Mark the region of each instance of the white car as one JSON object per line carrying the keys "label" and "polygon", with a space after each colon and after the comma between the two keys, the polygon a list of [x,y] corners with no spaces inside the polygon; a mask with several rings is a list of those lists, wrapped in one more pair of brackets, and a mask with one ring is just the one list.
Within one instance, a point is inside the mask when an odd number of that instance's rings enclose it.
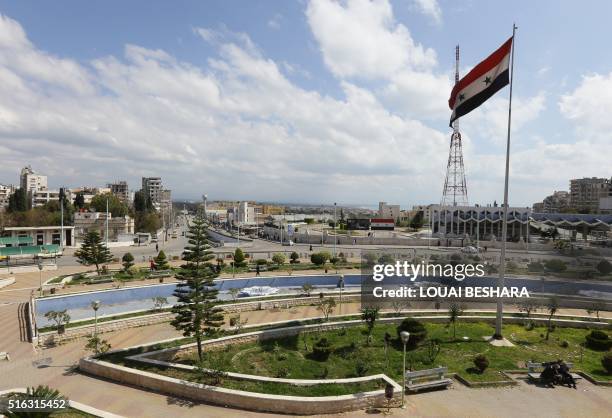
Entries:
{"label": "white car", "polygon": [[477,254],[479,253],[479,249],[473,246],[465,246],[467,247],[463,247],[461,251],[464,253],[471,254]]}
{"label": "white car", "polygon": [[288,241],[284,241],[282,245],[285,246],[293,246],[294,244],[294,242],[290,240]]}

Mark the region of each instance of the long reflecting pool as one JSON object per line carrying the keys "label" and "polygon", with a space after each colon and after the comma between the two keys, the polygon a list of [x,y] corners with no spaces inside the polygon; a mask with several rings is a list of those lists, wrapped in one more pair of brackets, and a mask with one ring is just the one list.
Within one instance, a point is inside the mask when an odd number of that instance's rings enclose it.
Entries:
{"label": "long reflecting pool", "polygon": [[[177,301],[172,295],[176,286],[174,283],[123,288],[65,295],[44,298],[37,301],[37,323],[39,327],[50,324],[43,315],[48,312],[67,309],[72,321],[94,317],[90,306],[91,302],[97,300],[101,302],[98,316],[121,314],[134,311],[153,309],[153,297],[166,297],[170,306]],[[231,298],[228,292],[231,288],[245,288],[255,286],[269,286],[279,288],[279,294],[296,294],[304,284],[311,284],[317,289],[328,289],[337,287],[339,275],[301,275],[227,279],[221,279],[214,281],[219,290],[219,299],[226,300]],[[612,283],[598,283],[519,277],[521,278],[506,278],[506,286],[526,287],[529,292],[594,297],[612,300]],[[468,278],[461,282],[453,280],[430,277],[423,277],[414,282],[409,282],[404,278],[386,278],[384,282],[400,285],[411,284],[436,284],[441,283],[457,286],[495,286],[497,282],[496,277]],[[361,274],[348,274],[344,276],[347,290],[355,290],[360,288]]]}

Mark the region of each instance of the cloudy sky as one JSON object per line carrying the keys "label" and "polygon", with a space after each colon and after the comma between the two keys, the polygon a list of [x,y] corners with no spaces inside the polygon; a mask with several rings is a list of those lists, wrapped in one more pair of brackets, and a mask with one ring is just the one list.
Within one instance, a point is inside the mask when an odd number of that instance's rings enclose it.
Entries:
{"label": "cloudy sky", "polygon": [[[100,185],[123,178],[136,190],[142,176],[161,175],[175,198],[224,198],[316,203],[373,204],[380,200],[406,205],[439,202],[445,172],[449,138],[447,99],[452,85],[455,44],[461,44],[463,74],[511,36],[512,21],[517,21],[510,204],[529,205],[556,190],[567,189],[570,177],[612,176],[612,56],[609,52],[611,2],[591,1],[588,8],[576,1],[520,1],[512,2],[431,0],[265,1],[55,1],[0,1],[0,183],[18,183],[18,170],[27,164],[49,177],[50,186]],[[471,203],[501,201],[508,91],[507,87],[481,108],[461,119],[469,196]]]}

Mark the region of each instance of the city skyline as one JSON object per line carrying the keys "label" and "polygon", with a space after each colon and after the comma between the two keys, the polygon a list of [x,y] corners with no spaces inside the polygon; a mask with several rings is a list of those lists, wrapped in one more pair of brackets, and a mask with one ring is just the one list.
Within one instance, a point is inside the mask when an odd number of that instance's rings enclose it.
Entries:
{"label": "city skyline", "polygon": [[[136,190],[141,177],[161,176],[177,199],[199,199],[203,192],[216,199],[367,205],[383,200],[406,206],[440,202],[450,134],[446,101],[452,84],[455,44],[461,44],[461,73],[509,37],[513,17],[518,23],[510,205],[530,206],[557,190],[567,190],[570,178],[608,177],[610,145],[606,137],[612,103],[606,93],[612,89],[612,59],[592,52],[605,46],[605,36],[589,37],[589,31],[557,32],[558,24],[566,17],[604,31],[606,2],[590,11],[565,1],[553,9],[548,1],[527,7],[474,2],[460,5],[424,0],[405,3],[317,1],[281,4],[255,3],[236,5],[188,3],[179,13],[162,4],[149,9],[142,3],[121,6],[121,18],[107,19],[109,11],[115,16],[120,3],[102,10],[70,2],[71,7],[54,10],[51,5],[0,2],[0,146],[3,156],[0,183],[14,183],[19,169],[28,164],[49,177],[50,187],[105,184],[123,178]],[[461,121],[470,204],[500,202],[503,190],[503,162],[507,94],[502,94]],[[476,9],[490,17],[484,23],[471,15]],[[59,25],[44,25],[46,18]]]}

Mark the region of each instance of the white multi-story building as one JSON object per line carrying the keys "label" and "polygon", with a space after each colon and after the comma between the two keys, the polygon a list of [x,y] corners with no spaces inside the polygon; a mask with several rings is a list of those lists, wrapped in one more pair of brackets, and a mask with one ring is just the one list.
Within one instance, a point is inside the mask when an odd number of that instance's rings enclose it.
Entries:
{"label": "white multi-story building", "polygon": [[31,191],[31,197],[32,207],[38,207],[43,206],[51,201],[59,201],[60,191],[58,190],[51,190],[46,189],[42,190]]}
{"label": "white multi-story building", "polygon": [[240,202],[237,213],[237,222],[242,225],[247,224],[254,224],[256,220],[255,215],[255,211],[254,207],[248,205],[248,202]]}
{"label": "white multi-story building", "polygon": [[20,187],[27,192],[32,193],[30,192],[41,190],[46,190],[48,186],[47,183],[47,176],[36,174],[30,166],[26,166],[21,170],[20,177]]}
{"label": "white multi-story building", "polygon": [[8,207],[9,201],[10,196],[14,193],[14,186],[10,185],[6,185],[0,184],[0,211],[4,210]]}
{"label": "white multi-story building", "polygon": [[381,218],[392,218],[397,221],[400,217],[400,205],[390,205],[385,202],[379,202],[379,206],[378,215]]}

